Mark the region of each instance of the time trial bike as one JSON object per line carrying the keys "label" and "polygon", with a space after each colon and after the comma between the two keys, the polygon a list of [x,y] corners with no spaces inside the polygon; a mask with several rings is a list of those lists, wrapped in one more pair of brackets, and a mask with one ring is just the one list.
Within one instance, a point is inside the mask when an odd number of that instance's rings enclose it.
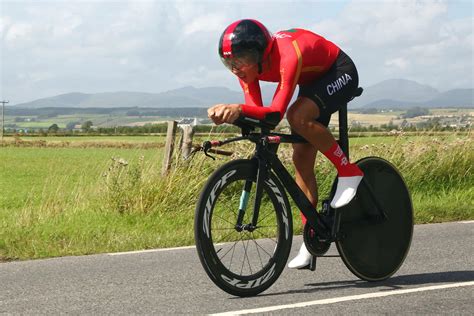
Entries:
{"label": "time trial bike", "polygon": [[[353,200],[346,206],[336,209],[331,208],[330,202],[337,186],[337,176],[334,180],[329,198],[323,201],[321,210],[317,211],[298,186],[277,156],[278,144],[307,142],[300,136],[271,132],[279,122],[279,113],[270,113],[263,121],[241,116],[234,124],[241,128],[242,136],[220,141],[206,141],[201,148],[208,157],[212,148],[238,141],[246,140],[256,144],[252,158],[229,161],[211,175],[202,191],[195,210],[195,238],[197,251],[203,267],[212,281],[224,291],[237,296],[254,296],[269,288],[279,277],[285,266],[291,249],[293,234],[292,215],[287,193],[307,219],[303,232],[303,239],[312,256],[310,269],[315,270],[317,257],[322,257],[334,241],[341,258],[348,269],[360,279],[368,281],[380,281],[388,278],[398,270],[407,255],[411,242],[413,230],[413,212],[410,194],[401,175],[391,163],[379,157],[368,157],[358,160],[357,164],[365,174]],[[349,153],[347,123],[347,103],[339,111],[339,142],[347,157]],[[362,94],[362,88],[358,88],[355,96]]]}

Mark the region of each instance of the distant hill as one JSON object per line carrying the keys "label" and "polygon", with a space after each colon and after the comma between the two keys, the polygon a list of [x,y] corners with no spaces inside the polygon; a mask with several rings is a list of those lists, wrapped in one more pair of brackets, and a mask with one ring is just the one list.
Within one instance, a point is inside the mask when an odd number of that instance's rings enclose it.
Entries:
{"label": "distant hill", "polygon": [[77,107],[77,105],[86,100],[91,96],[89,94],[72,92],[74,93],[69,93],[52,97],[44,98],[29,102],[26,103],[16,104],[16,106],[23,107],[35,108],[46,107]]}
{"label": "distant hill", "polygon": [[420,84],[414,81],[399,79],[389,79],[391,80],[386,80],[372,86],[364,87],[363,95],[351,102],[351,107],[359,107],[374,103],[383,100],[394,100],[406,102],[420,102],[427,101],[439,94],[439,91],[429,86]]}
{"label": "distant hill", "polygon": [[[162,108],[207,107],[219,103],[243,103],[244,99],[241,91],[235,91],[222,87],[195,88],[191,86],[181,88],[159,93],[125,92],[111,92],[90,94],[74,92],[37,100],[16,105],[16,107],[29,108],[61,107],[88,108],[116,108],[123,107]],[[474,107],[474,89],[458,89],[441,92],[427,85],[404,79],[390,79],[371,86],[364,87],[364,93],[350,103],[349,108],[353,109],[362,108],[404,108],[417,106],[422,107]],[[264,104],[269,104],[272,99],[276,86],[264,83],[261,88]]]}
{"label": "distant hill", "polygon": [[114,108],[121,107],[144,107],[161,108],[184,107],[207,107],[219,103],[243,103],[243,94],[223,87],[218,87],[196,88],[190,86],[159,93],[123,92],[111,92],[90,94],[80,93],[69,93],[51,97],[39,99],[31,102],[16,104],[17,107],[31,108],[54,107],[73,107],[77,108],[94,107]]}
{"label": "distant hill", "polygon": [[440,93],[439,91],[429,86],[420,84],[414,81],[399,79],[393,79],[384,81],[372,86],[364,87],[364,91],[362,95],[354,100],[350,103],[350,108],[404,108],[417,106],[422,107],[474,107],[474,89],[455,89]]}
{"label": "distant hill", "polygon": [[401,109],[414,107],[433,108],[446,107],[450,107],[465,108],[474,107],[474,89],[456,89],[454,90],[450,90],[446,92],[437,94],[435,97],[427,101],[421,102],[417,102],[405,101],[389,99],[381,99],[367,104],[362,107],[364,108],[380,108],[378,109],[387,108],[395,109],[399,108]]}
{"label": "distant hill", "polygon": [[441,107],[445,106],[458,107],[472,107],[474,104],[474,89],[456,89],[450,90],[439,94],[434,98],[430,100],[422,103],[425,107]]}

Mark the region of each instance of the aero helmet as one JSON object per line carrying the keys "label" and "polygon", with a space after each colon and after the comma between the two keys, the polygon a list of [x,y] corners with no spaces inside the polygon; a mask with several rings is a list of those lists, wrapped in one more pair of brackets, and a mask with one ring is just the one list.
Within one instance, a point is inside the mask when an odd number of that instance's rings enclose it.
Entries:
{"label": "aero helmet", "polygon": [[220,38],[219,45],[219,54],[225,66],[232,70],[238,63],[254,64],[258,64],[260,74],[262,70],[262,61],[269,55],[273,42],[273,38],[271,34],[263,24],[258,21],[250,19],[242,19],[231,24],[225,29]]}

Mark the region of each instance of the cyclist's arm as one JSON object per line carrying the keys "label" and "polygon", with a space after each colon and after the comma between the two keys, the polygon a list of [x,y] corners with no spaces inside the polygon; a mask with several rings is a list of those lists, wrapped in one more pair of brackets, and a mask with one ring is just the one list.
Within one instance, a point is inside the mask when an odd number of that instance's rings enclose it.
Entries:
{"label": "cyclist's arm", "polygon": [[242,114],[258,119],[264,119],[266,114],[273,112],[280,112],[280,119],[282,119],[294,92],[300,75],[302,62],[301,56],[294,51],[293,54],[289,54],[281,59],[280,64],[280,81],[270,106],[268,107],[254,106],[248,103],[246,98],[246,104],[242,106]]}
{"label": "cyclist's arm", "polygon": [[261,91],[260,87],[259,82],[257,79],[253,82],[249,84],[246,83],[239,78],[239,82],[241,86],[244,93],[245,99],[245,105],[263,107],[263,104],[261,95]]}

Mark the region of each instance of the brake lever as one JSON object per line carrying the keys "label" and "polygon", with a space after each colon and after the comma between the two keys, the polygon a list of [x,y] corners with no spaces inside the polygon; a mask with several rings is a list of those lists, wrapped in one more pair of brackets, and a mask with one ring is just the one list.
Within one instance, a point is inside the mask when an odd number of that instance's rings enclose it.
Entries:
{"label": "brake lever", "polygon": [[209,154],[208,155],[208,151],[212,148],[212,145],[210,141],[205,141],[202,146],[202,149],[205,155],[208,157],[213,158],[211,159],[215,160],[217,159],[213,156]]}

